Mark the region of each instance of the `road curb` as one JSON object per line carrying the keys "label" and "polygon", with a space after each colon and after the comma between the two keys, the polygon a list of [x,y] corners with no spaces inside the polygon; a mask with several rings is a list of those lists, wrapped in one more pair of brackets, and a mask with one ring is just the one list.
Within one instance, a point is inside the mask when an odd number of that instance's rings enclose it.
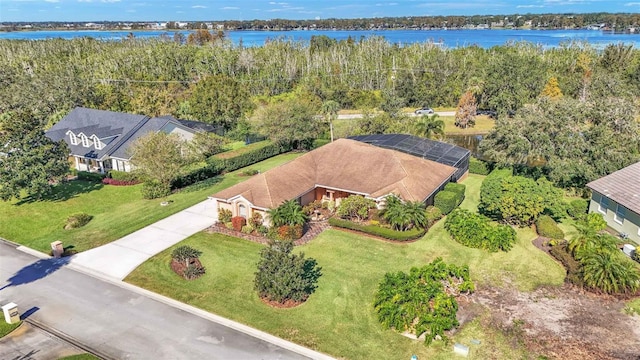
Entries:
{"label": "road curb", "polygon": [[106,360],[118,360],[112,357],[97,350],[81,343],[71,336],[65,333],[49,327],[42,323],[32,319],[28,318],[23,321],[36,328],[38,328],[58,338],[74,347],[75,347],[85,352],[93,355],[101,359]]}
{"label": "road curb", "polygon": [[[227,327],[301,355],[316,360],[335,360],[333,357],[302,346],[251,327],[178,301],[125,282],[94,270],[72,263],[67,263],[64,267],[111,284],[173,307]],[[41,259],[47,259],[52,257],[49,255],[27,247],[20,245],[16,249]],[[41,324],[34,324],[34,326],[38,326],[51,333],[64,339],[74,339],[66,334],[60,333]],[[79,346],[77,342],[67,341],[78,347],[97,356],[110,360],[112,359],[83,345]],[[7,243],[15,245],[12,241]],[[30,319],[28,323],[34,323]]]}

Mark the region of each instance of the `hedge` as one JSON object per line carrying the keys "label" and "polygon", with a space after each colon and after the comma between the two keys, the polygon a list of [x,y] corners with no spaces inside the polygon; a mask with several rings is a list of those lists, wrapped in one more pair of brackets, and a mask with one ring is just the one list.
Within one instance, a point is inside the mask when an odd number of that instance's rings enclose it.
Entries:
{"label": "hedge", "polygon": [[564,239],[565,234],[557,225],[555,221],[550,216],[546,215],[542,215],[537,219],[536,224],[536,228],[538,235],[548,238],[553,239]]}
{"label": "hedge", "polygon": [[[207,159],[206,164],[202,167],[194,169],[185,174],[181,175],[174,179],[171,185],[172,189],[182,188],[195,183],[201,181],[214,177],[222,173],[236,170],[251,165],[269,158],[291,150],[290,146],[285,146],[267,141],[256,143],[240,149],[215,155]],[[227,157],[231,153],[238,154],[232,157]],[[246,150],[240,151],[242,149]]]}
{"label": "hedge", "polygon": [[138,179],[135,173],[122,171],[121,171],[112,170],[108,172],[107,177],[117,181],[126,182],[138,181]]}
{"label": "hedge", "polygon": [[474,174],[484,175],[488,175],[490,171],[490,169],[487,163],[486,162],[473,157],[470,158],[469,167],[469,173]]}
{"label": "hedge", "polygon": [[454,240],[468,247],[484,249],[494,252],[500,250],[508,252],[516,241],[516,232],[510,226],[492,224],[488,218],[463,209],[456,209],[447,218],[444,226]]}
{"label": "hedge", "polygon": [[438,207],[442,212],[445,216],[455,209],[458,204],[459,196],[457,193],[449,191],[444,190],[437,193],[434,199],[434,206]]}
{"label": "hedge", "polygon": [[104,174],[99,173],[95,173],[83,171],[79,171],[78,170],[77,175],[78,180],[82,180],[100,183],[105,176]]}
{"label": "hedge", "polygon": [[403,242],[402,241],[416,240],[425,234],[425,230],[415,228],[403,232],[381,227],[376,225],[362,225],[346,220],[335,218],[330,218],[328,223],[332,226],[358,231],[368,234],[381,237],[390,240]]}
{"label": "hedge", "polygon": [[456,193],[458,197],[457,202],[457,206],[461,204],[465,197],[465,195],[466,185],[458,183],[450,182],[445,185],[444,191],[450,191]]}

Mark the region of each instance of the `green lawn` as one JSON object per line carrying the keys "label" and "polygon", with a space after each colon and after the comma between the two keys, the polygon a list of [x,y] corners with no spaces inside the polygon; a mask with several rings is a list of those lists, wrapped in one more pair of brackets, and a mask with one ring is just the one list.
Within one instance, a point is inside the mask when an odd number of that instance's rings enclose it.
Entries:
{"label": "green lawn", "polygon": [[0,338],[4,337],[5,336],[10,333],[18,327],[19,327],[22,322],[21,321],[17,323],[13,324],[9,324],[4,321],[4,317],[3,316],[0,320]]}
{"label": "green lawn", "polygon": [[442,116],[438,118],[443,120],[445,124],[445,134],[450,135],[462,135],[483,134],[487,133],[494,128],[495,124],[495,120],[485,115],[476,116],[476,122],[474,127],[464,129],[458,128],[455,124],[455,116]]}
{"label": "green lawn", "polygon": [[[75,250],[82,251],[108,243],[204,200],[209,195],[247,179],[241,175],[243,168],[234,172],[212,179],[203,184],[197,184],[174,194],[166,198],[153,200],[143,200],[140,191],[142,185],[130,186],[105,186],[82,181],[73,181],[56,186],[52,199],[43,201],[9,202],[0,202],[0,236],[32,248],[46,252],[50,250],[50,243],[59,239],[65,246],[73,246]],[[84,227],[72,230],[63,230],[65,220],[69,215],[83,211],[95,217]],[[264,171],[289,161],[301,154],[295,153],[279,155],[249,167]],[[161,201],[172,200],[169,206],[160,206]]]}
{"label": "green lawn", "polygon": [[[253,279],[261,245],[243,240],[216,234],[199,233],[177,245],[190,245],[204,251],[201,260],[207,271],[206,275],[196,281],[184,281],[170,270],[169,265],[171,249],[164,251],[142,265],[127,277],[126,281],[226,317],[335,356],[350,359],[408,359],[414,353],[422,359],[447,359],[452,357],[451,347],[437,343],[429,347],[383,328],[377,321],[371,304],[377,285],[386,271],[408,271],[413,266],[421,266],[441,255],[447,261],[470,266],[472,279],[479,285],[501,285],[508,282],[522,290],[531,290],[542,284],[559,285],[563,282],[564,270],[547,255],[535,248],[530,242],[536,235],[529,229],[519,229],[519,241],[509,253],[493,253],[465,247],[451,240],[440,221],[419,241],[408,244],[390,243],[336,230],[328,230],[312,241],[296,249],[315,259],[323,267],[318,289],[305,304],[293,309],[274,309],[262,303],[253,290]],[[473,350],[479,356],[489,358],[508,358],[523,349],[512,349],[506,339],[499,332],[474,321],[462,329],[455,338],[467,342],[472,338],[482,340],[482,345]],[[469,193],[462,207],[475,210],[482,177],[471,174],[465,181]]]}

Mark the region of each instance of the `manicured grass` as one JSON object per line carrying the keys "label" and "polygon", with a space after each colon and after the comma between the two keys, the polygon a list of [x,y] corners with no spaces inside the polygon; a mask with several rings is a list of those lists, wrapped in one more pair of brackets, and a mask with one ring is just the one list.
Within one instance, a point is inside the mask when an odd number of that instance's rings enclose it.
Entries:
{"label": "manicured grass", "polygon": [[100,360],[100,358],[93,355],[92,354],[84,353],[85,354],[80,354],[68,356],[58,359],[59,360]]}
{"label": "manicured grass", "polygon": [[5,336],[10,333],[21,325],[22,321],[20,321],[17,323],[13,324],[9,324],[5,321],[3,316],[1,319],[0,317],[0,338],[4,337]]}
{"label": "manicured grass", "polygon": [[459,128],[455,126],[455,116],[442,116],[438,118],[443,120],[445,124],[445,134],[452,135],[460,135],[483,134],[487,133],[494,128],[495,124],[495,120],[485,115],[476,116],[476,123],[474,127],[463,129]]}
{"label": "manicured grass", "polygon": [[268,140],[258,142],[254,143],[244,146],[238,147],[232,150],[223,152],[218,154],[214,155],[214,158],[219,159],[226,159],[231,158],[262,147],[263,147],[271,142]]}
{"label": "manicured grass", "polygon": [[[317,260],[323,271],[318,288],[305,304],[293,309],[274,309],[262,303],[253,290],[253,279],[262,245],[218,234],[198,233],[177,245],[189,245],[204,251],[201,260],[208,272],[196,281],[184,281],[169,269],[171,249],[164,251],[142,265],[127,277],[126,281],[293,341],[340,358],[355,359],[408,359],[415,353],[422,359],[447,359],[453,357],[452,347],[438,342],[428,347],[384,328],[379,324],[372,307],[373,296],[385,272],[407,271],[414,266],[421,266],[440,256],[446,261],[470,266],[472,279],[479,285],[501,285],[507,282],[523,290],[531,290],[541,285],[560,285],[564,278],[564,270],[547,255],[534,247],[530,242],[536,235],[529,229],[518,229],[519,240],[509,253],[489,253],[483,250],[467,248],[451,240],[440,221],[419,241],[408,244],[391,243],[336,230],[328,230],[309,243],[296,249]],[[498,331],[482,327],[478,322],[471,322],[454,339],[482,339],[486,355],[519,353],[523,350],[510,349],[505,339]],[[467,197],[461,206],[470,209],[477,209],[477,195],[483,176],[471,175],[466,179]]]}
{"label": "manicured grass", "polygon": [[628,301],[624,309],[625,312],[630,315],[635,315],[640,316],[640,298],[636,298],[636,299]]}
{"label": "manicured grass", "polygon": [[[247,176],[239,176],[245,169],[238,170],[212,179],[203,184],[196,184],[173,194],[166,198],[153,200],[143,200],[140,192],[142,185],[130,186],[107,186],[81,181],[72,181],[57,186],[51,199],[43,201],[0,202],[0,236],[7,239],[44,252],[50,252],[50,243],[57,240],[62,241],[65,247],[72,246],[74,250],[82,251],[108,243],[206,199],[209,195],[247,179]],[[63,226],[67,217],[80,211],[95,216],[85,227],[64,231]],[[300,153],[293,153],[277,156],[249,167],[263,172],[298,157]],[[171,201],[170,206],[160,206],[161,201]]]}

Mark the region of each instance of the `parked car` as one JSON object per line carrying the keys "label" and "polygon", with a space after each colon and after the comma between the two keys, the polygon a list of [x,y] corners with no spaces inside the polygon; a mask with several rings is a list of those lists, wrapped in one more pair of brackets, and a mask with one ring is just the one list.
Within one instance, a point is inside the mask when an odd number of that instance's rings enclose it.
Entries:
{"label": "parked car", "polygon": [[497,116],[497,112],[492,110],[477,110],[476,113],[476,115],[486,115],[492,118],[496,118]]}
{"label": "parked car", "polygon": [[417,109],[413,112],[417,115],[431,115],[435,113],[434,110],[428,107],[423,107],[419,109]]}

